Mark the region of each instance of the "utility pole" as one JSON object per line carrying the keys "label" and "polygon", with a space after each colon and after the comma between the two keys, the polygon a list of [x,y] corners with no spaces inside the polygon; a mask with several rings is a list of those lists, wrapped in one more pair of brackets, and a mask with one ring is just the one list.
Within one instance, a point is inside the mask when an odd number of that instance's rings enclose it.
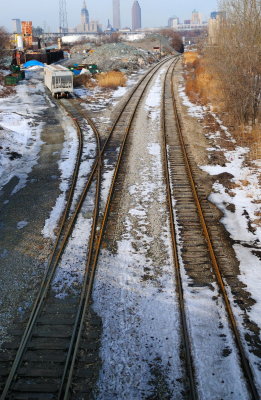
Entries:
{"label": "utility pole", "polygon": [[59,32],[62,33],[67,33],[68,31],[68,26],[67,13],[66,4],[66,0],[59,0]]}

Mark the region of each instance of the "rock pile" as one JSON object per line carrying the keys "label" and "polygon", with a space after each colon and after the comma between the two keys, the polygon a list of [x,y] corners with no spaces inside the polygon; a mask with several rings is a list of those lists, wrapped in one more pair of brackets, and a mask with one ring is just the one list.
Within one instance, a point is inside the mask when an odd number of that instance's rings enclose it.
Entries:
{"label": "rock pile", "polygon": [[105,44],[95,48],[93,53],[89,54],[84,58],[83,63],[92,64],[96,64],[101,71],[120,70],[128,71],[130,72],[141,68],[149,65],[156,61],[156,55],[151,52],[142,49],[138,49],[134,47],[127,44],[119,43],[111,43],[109,44]]}

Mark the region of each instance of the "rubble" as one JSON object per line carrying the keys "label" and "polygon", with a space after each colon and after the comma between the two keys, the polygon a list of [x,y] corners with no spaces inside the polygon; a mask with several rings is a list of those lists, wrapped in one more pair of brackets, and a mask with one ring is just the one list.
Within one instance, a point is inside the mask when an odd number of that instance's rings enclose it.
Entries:
{"label": "rubble", "polygon": [[138,49],[134,47],[127,44],[121,43],[111,43],[109,44],[105,44],[95,48],[93,53],[89,54],[84,58],[83,63],[92,64],[96,64],[101,71],[119,70],[130,71],[128,72],[134,71],[149,65],[153,63],[157,60],[157,56],[151,52],[142,49]]}

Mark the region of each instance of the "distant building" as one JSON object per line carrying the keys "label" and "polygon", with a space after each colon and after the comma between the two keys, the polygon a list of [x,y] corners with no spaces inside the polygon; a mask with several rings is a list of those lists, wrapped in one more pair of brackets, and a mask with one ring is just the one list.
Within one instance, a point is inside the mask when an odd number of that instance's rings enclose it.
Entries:
{"label": "distant building", "polygon": [[191,24],[191,20],[184,20],[184,25],[190,25]]}
{"label": "distant building", "polygon": [[202,23],[202,17],[200,13],[194,9],[192,13],[191,24],[194,25],[201,25]]}
{"label": "distant building", "polygon": [[92,32],[98,32],[100,29],[99,25],[99,21],[95,20],[91,20],[89,24],[89,31]]}
{"label": "distant building", "polygon": [[87,9],[86,2],[85,0],[83,1],[83,5],[81,11],[81,21],[80,25],[78,25],[76,29],[78,33],[79,32],[83,33],[85,32],[89,32],[90,29],[89,24],[89,13]]}
{"label": "distant building", "polygon": [[174,16],[168,19],[168,27],[173,28],[177,27],[177,26],[179,23],[179,18],[175,16]]}
{"label": "distant building", "polygon": [[134,1],[132,8],[132,30],[140,29],[141,27],[141,9],[138,1]]}
{"label": "distant building", "polygon": [[113,28],[117,30],[119,30],[121,26],[120,19],[120,0],[113,0]]}
{"label": "distant building", "polygon": [[226,16],[225,12],[221,12],[223,11],[219,12],[213,12],[211,13],[209,22],[208,27],[208,32],[209,42],[211,45],[215,45],[217,41],[217,36],[221,25],[224,21],[226,17]]}
{"label": "distant building", "polygon": [[105,33],[110,33],[114,31],[114,30],[111,24],[109,19],[108,18],[107,28],[106,26]]}
{"label": "distant building", "polygon": [[22,32],[21,26],[21,22],[20,19],[12,19],[13,27],[13,33],[21,34]]}
{"label": "distant building", "polygon": [[33,41],[32,23],[32,21],[23,21],[21,22],[22,30],[22,34],[24,45],[27,49],[28,48],[32,47]]}

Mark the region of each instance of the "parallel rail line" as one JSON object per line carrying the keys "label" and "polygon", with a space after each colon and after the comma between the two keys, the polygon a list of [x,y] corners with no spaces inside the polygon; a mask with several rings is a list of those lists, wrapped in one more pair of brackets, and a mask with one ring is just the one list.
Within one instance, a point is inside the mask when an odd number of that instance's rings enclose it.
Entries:
{"label": "parallel rail line", "polygon": [[[192,228],[186,228],[186,226],[197,224],[195,219],[199,218],[201,228],[197,230],[196,235],[198,242],[191,245],[182,256],[191,264],[191,252],[194,252],[194,265],[197,266],[197,258],[201,268],[195,271],[193,277],[196,283],[199,278],[198,285],[205,285],[207,281],[205,277],[206,273],[210,283],[211,281],[210,271],[204,271],[205,267],[209,262],[205,254],[204,248],[207,247],[209,257],[215,276],[216,280],[225,305],[228,317],[240,358],[242,370],[244,373],[248,388],[253,400],[258,400],[259,397],[250,366],[242,344],[239,331],[237,325],[218,263],[199,198],[191,166],[182,132],[181,123],[176,103],[174,91],[174,76],[175,64],[172,69],[171,74],[169,69],[168,74],[171,75],[170,80],[170,85],[166,86],[167,82],[167,74],[165,79],[165,92],[170,89],[168,100],[171,100],[178,137],[174,139],[172,135],[167,134],[173,130],[167,130],[165,116],[163,124],[165,152],[164,153],[166,182],[167,184],[167,196],[170,209],[170,220],[174,253],[175,264],[177,276],[177,283],[180,302],[181,316],[184,338],[184,342],[186,357],[186,361],[190,385],[190,398],[194,400],[198,398],[195,382],[193,362],[191,354],[191,349],[190,340],[187,327],[183,294],[176,238],[177,234],[177,230],[175,226],[172,201],[173,191],[176,192],[177,207],[181,213],[180,218],[184,220],[183,231],[188,234],[189,241],[193,240],[191,236]],[[196,206],[197,218],[193,209],[191,206],[192,200]],[[200,239],[201,234],[200,230],[202,230],[204,239]],[[164,114],[165,114],[165,99],[163,106]],[[187,185],[185,178],[185,174],[187,177]],[[199,270],[203,271],[201,276]]]}

